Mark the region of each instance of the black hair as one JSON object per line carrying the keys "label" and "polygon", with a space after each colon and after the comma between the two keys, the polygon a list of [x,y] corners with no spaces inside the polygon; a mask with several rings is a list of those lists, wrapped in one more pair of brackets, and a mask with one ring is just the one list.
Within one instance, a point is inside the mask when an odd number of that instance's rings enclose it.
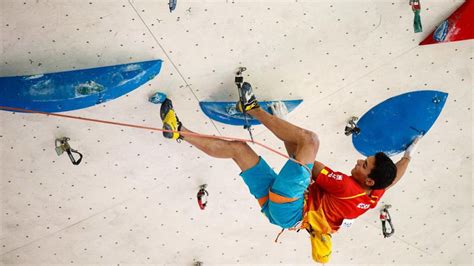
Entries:
{"label": "black hair", "polygon": [[397,172],[397,167],[393,162],[386,154],[382,152],[375,153],[375,166],[368,175],[368,177],[374,180],[374,184],[370,189],[383,189],[387,187],[392,184],[396,176]]}

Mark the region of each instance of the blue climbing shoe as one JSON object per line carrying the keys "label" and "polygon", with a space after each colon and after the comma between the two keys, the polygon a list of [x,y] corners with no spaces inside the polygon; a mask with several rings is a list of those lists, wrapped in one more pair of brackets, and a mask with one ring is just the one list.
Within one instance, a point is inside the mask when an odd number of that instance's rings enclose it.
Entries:
{"label": "blue climbing shoe", "polygon": [[182,124],[179,120],[173,108],[172,102],[170,99],[166,98],[164,102],[162,104],[160,110],[160,116],[163,122],[163,129],[165,130],[169,130],[174,131],[176,132],[163,132],[163,136],[166,138],[173,139],[183,139],[182,135],[178,133],[181,130]]}

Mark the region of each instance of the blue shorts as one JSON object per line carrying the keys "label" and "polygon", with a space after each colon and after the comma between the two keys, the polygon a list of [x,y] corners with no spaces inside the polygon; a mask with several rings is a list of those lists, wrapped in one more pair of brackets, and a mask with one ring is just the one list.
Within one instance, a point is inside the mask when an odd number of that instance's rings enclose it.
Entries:
{"label": "blue shorts", "polygon": [[[297,198],[294,201],[286,203],[278,203],[268,200],[264,203],[261,210],[268,218],[270,222],[283,228],[288,228],[292,227],[302,219],[304,203],[304,193],[309,185],[311,176],[307,169],[289,159],[278,174],[266,163],[264,159],[260,157],[258,163],[240,174],[246,184],[249,188],[250,192],[255,198],[260,199],[269,195],[269,191],[286,198]],[[308,168],[312,170],[313,164],[307,164]]]}

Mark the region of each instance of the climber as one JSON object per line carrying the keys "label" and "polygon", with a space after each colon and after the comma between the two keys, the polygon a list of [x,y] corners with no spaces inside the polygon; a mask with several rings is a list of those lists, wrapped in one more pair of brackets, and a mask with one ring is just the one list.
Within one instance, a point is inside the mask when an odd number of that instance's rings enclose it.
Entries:
{"label": "climber", "polygon": [[282,106],[277,104],[271,107],[273,115],[261,109],[249,83],[244,82],[240,88],[240,93],[243,97],[237,104],[237,109],[257,119],[284,143],[289,156],[300,163],[289,159],[278,174],[245,142],[225,140],[185,133],[193,133],[181,123],[173,108],[171,100],[166,99],[161,106],[160,115],[163,122],[163,129],[174,131],[162,133],[168,139],[183,139],[212,157],[233,159],[242,171],[240,175],[261,207],[261,211],[269,219],[270,223],[277,225],[284,229],[304,228],[309,232],[312,246],[312,256],[315,261],[325,263],[329,261],[332,249],[331,234],[336,232],[342,225],[347,226],[351,221],[371,208],[375,207],[387,188],[397,183],[405,171],[418,138],[413,143],[407,150],[401,160],[394,164],[388,156],[381,152],[358,161],[349,176],[331,169],[315,159],[319,148],[319,139],[316,133],[296,126],[280,118]]}

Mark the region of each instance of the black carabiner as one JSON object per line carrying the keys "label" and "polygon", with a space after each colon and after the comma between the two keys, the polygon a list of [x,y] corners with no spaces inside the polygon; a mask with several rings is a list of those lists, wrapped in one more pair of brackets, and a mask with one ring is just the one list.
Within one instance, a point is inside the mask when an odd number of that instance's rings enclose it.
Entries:
{"label": "black carabiner", "polygon": [[[79,165],[83,157],[83,155],[77,151],[72,149],[70,149],[66,150],[66,151],[70,159],[74,166],[75,165]],[[79,159],[76,161],[73,155],[71,154],[74,153],[75,153],[79,155]]]}
{"label": "black carabiner", "polygon": [[[58,155],[58,156],[65,152],[67,153],[73,165],[79,165],[82,160],[83,156],[83,155],[76,150],[72,149],[67,141],[71,140],[67,137],[63,137],[55,140],[56,151]],[[79,159],[77,161],[74,157],[72,153],[75,153],[79,155]]]}

